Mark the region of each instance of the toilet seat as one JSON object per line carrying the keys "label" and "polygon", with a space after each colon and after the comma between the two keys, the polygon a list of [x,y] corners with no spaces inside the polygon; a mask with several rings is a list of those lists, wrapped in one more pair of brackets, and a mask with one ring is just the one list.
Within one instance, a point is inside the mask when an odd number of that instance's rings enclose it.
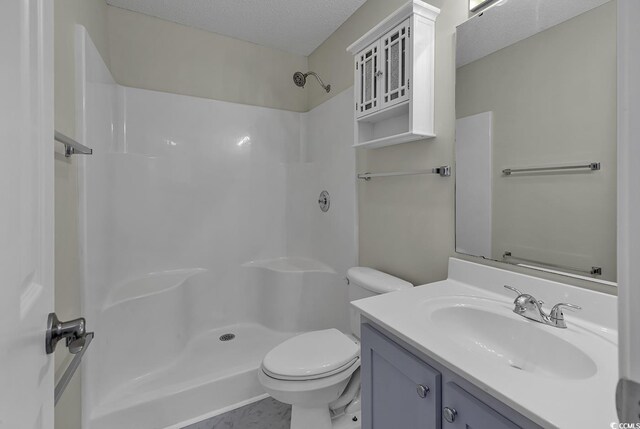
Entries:
{"label": "toilet seat", "polygon": [[314,380],[329,377],[353,366],[355,362],[359,360],[359,346],[356,341],[336,329],[326,329],[328,330],[315,331],[299,335],[283,342],[268,353],[263,360],[262,369],[266,375],[275,379],[295,381]]}
{"label": "toilet seat", "polygon": [[280,374],[274,373],[270,371],[263,366],[262,369],[264,373],[270,377],[281,380],[286,381],[300,381],[315,380],[329,377],[336,374],[341,372],[350,367],[357,361],[358,361],[359,357],[356,357],[351,361],[340,367],[328,372],[313,375],[305,376],[293,376],[284,374]]}

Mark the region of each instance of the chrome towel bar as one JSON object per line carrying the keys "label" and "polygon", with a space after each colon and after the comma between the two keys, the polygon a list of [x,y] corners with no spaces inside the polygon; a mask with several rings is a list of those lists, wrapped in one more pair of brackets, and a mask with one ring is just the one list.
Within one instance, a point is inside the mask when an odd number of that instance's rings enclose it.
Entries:
{"label": "chrome towel bar", "polygon": [[82,154],[89,155],[93,153],[92,149],[88,147],[83,145],[61,133],[55,130],[54,139],[61,143],[65,146],[65,157],[69,157],[74,154]]}
{"label": "chrome towel bar", "polygon": [[520,257],[513,256],[510,251],[505,251],[503,255],[503,260],[511,259],[529,263],[535,265],[539,265],[544,267],[555,268],[563,270],[567,270],[586,274],[594,276],[598,276],[602,275],[602,268],[594,266],[587,270],[568,266],[544,262],[534,260]]}
{"label": "chrome towel bar", "polygon": [[596,171],[601,169],[601,165],[598,161],[586,164],[569,165],[555,166],[537,167],[521,168],[513,168],[503,169],[502,173],[507,176],[513,173],[536,172],[557,171],[570,170],[574,170],[587,169],[591,171]]}
{"label": "chrome towel bar", "polygon": [[443,177],[447,177],[451,176],[451,170],[450,166],[443,166],[435,168],[428,170],[420,170],[401,172],[375,173],[370,173],[358,174],[357,178],[367,181],[371,180],[372,178],[381,177],[404,176],[414,175],[429,174],[437,174]]}
{"label": "chrome towel bar", "polygon": [[57,404],[76,371],[80,365],[82,357],[88,348],[94,336],[94,332],[90,332],[85,334],[85,341],[84,345],[80,351],[75,354],[71,362],[58,382],[55,387],[54,396],[54,405]]}

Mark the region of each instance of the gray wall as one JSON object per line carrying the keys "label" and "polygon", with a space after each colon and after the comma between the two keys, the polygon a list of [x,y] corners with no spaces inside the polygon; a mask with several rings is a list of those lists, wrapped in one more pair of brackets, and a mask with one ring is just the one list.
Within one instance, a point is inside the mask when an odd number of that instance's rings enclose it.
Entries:
{"label": "gray wall", "polygon": [[[446,278],[448,258],[454,250],[454,178],[445,179],[434,176],[412,176],[376,180],[358,184],[359,238],[360,264],[377,268],[406,279],[417,285]],[[455,118],[454,102],[455,80],[454,41],[455,27],[467,18],[468,0],[428,1],[442,10],[436,24],[435,121],[437,138],[373,150],[357,150],[357,172],[423,169],[453,163]],[[353,84],[353,57],[345,51],[347,47],[389,14],[403,4],[405,0],[369,0],[309,57],[309,67],[318,72],[339,91]],[[313,87],[310,91],[309,106],[316,106],[328,97]]]}
{"label": "gray wall", "polygon": [[[604,280],[616,280],[616,3],[610,2],[604,5],[458,69],[456,95],[457,117],[461,118],[486,111],[493,111],[493,259],[500,259],[506,250],[523,257],[577,267],[602,266]],[[501,170],[508,167],[546,165],[594,160],[602,162],[602,170],[598,173],[511,177],[503,177]]]}
{"label": "gray wall", "polygon": [[108,36],[110,55],[110,68],[115,80],[121,85],[245,104],[302,112],[307,110],[307,91],[292,84],[292,75],[296,70],[306,71],[307,65],[306,57],[220,35],[114,7],[108,7]]}

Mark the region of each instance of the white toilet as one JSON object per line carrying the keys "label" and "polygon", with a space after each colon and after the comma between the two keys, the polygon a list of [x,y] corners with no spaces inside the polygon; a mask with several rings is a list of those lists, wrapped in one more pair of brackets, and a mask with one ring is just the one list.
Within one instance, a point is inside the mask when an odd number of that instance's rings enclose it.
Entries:
{"label": "white toilet", "polygon": [[[360,348],[358,340],[360,333],[360,314],[350,308],[351,330],[353,335],[347,335],[336,329],[313,331],[296,336],[285,341],[267,353],[258,372],[259,379],[266,392],[278,401],[292,405],[291,429],[319,429],[348,428],[353,416],[360,411]],[[367,267],[355,267],[348,270],[348,296],[350,301],[390,292],[411,288],[412,284],[401,279]]]}

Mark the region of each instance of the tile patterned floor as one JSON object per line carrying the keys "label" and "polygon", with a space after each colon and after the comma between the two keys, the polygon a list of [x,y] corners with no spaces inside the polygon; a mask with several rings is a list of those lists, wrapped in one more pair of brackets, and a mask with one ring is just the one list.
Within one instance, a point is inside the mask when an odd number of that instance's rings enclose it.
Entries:
{"label": "tile patterned floor", "polygon": [[271,398],[267,398],[262,400],[211,418],[201,422],[188,426],[182,429],[289,429],[291,416],[291,406],[286,404],[281,403]]}

